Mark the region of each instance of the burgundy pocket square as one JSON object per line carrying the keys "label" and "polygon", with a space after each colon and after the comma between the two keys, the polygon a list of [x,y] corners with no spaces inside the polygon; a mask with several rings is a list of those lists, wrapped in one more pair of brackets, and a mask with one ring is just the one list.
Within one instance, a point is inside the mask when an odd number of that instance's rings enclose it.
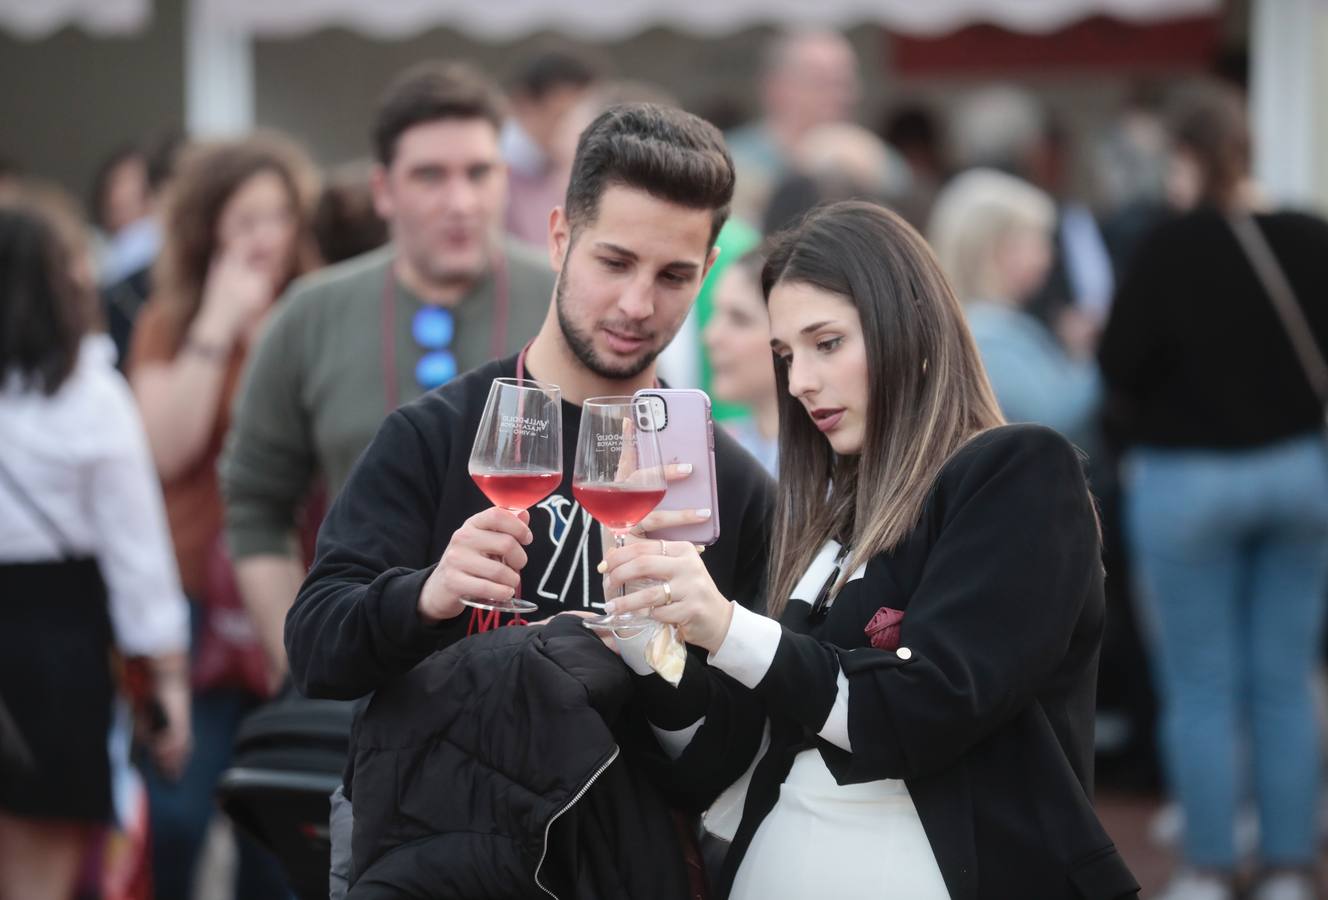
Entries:
{"label": "burgundy pocket square", "polygon": [[881,650],[896,650],[900,644],[900,625],[904,617],[904,611],[888,607],[882,607],[875,614],[864,629],[872,647]]}

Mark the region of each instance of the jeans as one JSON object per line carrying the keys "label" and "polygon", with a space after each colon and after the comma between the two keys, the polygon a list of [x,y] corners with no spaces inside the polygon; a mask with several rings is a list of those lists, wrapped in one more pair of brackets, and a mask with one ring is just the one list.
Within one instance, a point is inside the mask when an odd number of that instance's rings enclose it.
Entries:
{"label": "jeans", "polygon": [[[222,773],[230,763],[234,738],[241,720],[259,701],[240,689],[218,688],[195,694],[192,703],[193,751],[180,781],[167,781],[145,758],[141,766],[149,795],[153,876],[156,900],[188,900],[191,896],[192,885],[209,824],[218,808],[213,794]],[[234,896],[246,900],[285,900],[291,896],[276,859],[237,831],[238,869]]]}
{"label": "jeans", "polygon": [[1147,623],[1151,627],[1154,670],[1160,695],[1162,752],[1171,787],[1186,816],[1184,852],[1191,865],[1228,869],[1238,865],[1233,825],[1239,800],[1252,795],[1260,817],[1260,857],[1265,865],[1305,865],[1314,863],[1320,762],[1311,684],[1318,657],[1328,589],[1328,448],[1316,433],[1247,451],[1139,448],[1127,460],[1125,523]]}

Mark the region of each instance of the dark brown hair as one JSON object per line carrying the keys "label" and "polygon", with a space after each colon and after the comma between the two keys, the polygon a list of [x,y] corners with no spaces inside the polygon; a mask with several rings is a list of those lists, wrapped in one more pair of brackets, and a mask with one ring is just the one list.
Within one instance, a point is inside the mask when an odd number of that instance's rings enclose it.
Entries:
{"label": "dark brown hair", "polygon": [[897,545],[916,526],[936,476],[952,454],[975,435],[1004,422],[961,307],[926,242],[902,218],[872,203],[849,201],[815,209],[798,227],[773,237],[761,277],[766,302],[778,284],[797,283],[838,295],[854,306],[860,318],[868,366],[868,403],[863,446],[857,456],[837,456],[796,398],[790,397],[788,366],[775,362],[780,406],[779,489],[771,560],[769,614],[777,619],[796,584],[824,543],[832,538],[851,544],[853,550],[836,589],[866,560]]}
{"label": "dark brown hair", "polygon": [[1232,203],[1236,191],[1250,171],[1251,141],[1244,99],[1235,90],[1215,85],[1206,85],[1187,92],[1177,101],[1170,118],[1170,128],[1175,144],[1193,157],[1200,168],[1200,200],[1208,204],[1224,207]]}
{"label": "dark brown hair", "polygon": [[18,191],[6,191],[0,198],[0,377],[16,371],[22,385],[52,396],[75,369],[80,340],[87,328],[88,296],[75,277],[72,252],[52,215],[30,196]]}
{"label": "dark brown hair", "polygon": [[407,69],[391,82],[379,101],[373,128],[373,143],[377,162],[389,167],[395,157],[399,139],[405,131],[419,124],[450,119],[481,119],[491,123],[496,130],[501,129],[506,113],[506,101],[498,87],[478,70],[465,63],[425,62]]}
{"label": "dark brown hair", "polygon": [[311,211],[317,188],[317,177],[306,155],[291,142],[273,135],[263,135],[244,139],[203,144],[187,148],[168,190],[164,220],[165,243],[153,271],[153,294],[165,300],[173,342],[177,349],[200,307],[205,280],[217,248],[217,229],[222,212],[234,193],[254,175],[271,172],[285,185],[296,221],[296,238],[285,283],[313,268],[318,260],[310,229]]}
{"label": "dark brown hair", "polygon": [[648,103],[614,105],[599,116],[583,131],[577,146],[566,196],[565,212],[574,230],[595,221],[601,197],[607,188],[616,185],[637,189],[663,200],[692,209],[712,212],[711,247],[729,214],[735,180],[733,162],[718,130],[705,120],[676,108]]}

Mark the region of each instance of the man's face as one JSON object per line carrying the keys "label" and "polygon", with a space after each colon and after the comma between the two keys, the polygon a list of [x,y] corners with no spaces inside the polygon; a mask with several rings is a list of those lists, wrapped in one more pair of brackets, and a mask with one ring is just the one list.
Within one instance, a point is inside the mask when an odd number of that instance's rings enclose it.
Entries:
{"label": "man's face", "polygon": [[562,333],[573,353],[586,368],[602,378],[621,379],[636,377],[648,367],[678,332],[718,251],[709,250],[712,212],[679,206],[634,188],[611,186],[602,194],[594,221],[579,223],[574,236],[562,209],[554,210],[550,236],[550,259],[559,278],[555,301]]}
{"label": "man's face", "polygon": [[497,130],[485,119],[443,119],[412,126],[398,137],[394,159],[387,167],[378,166],[374,175],[374,196],[377,212],[390,223],[397,246],[417,275],[427,282],[440,285],[472,281],[486,270],[491,244],[497,233],[506,199],[506,171],[500,157]]}

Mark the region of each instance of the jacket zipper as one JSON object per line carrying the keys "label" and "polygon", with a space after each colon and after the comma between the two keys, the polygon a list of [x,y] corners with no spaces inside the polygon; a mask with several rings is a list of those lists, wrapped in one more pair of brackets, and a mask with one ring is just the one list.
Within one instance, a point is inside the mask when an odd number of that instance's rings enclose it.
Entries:
{"label": "jacket zipper", "polygon": [[563,814],[574,806],[613,762],[617,759],[620,753],[620,749],[616,744],[612,754],[591,776],[571,800],[551,817],[545,828],[541,857],[536,867],[534,876],[536,884],[547,894],[557,900],[558,896],[548,889],[539,879],[540,871],[547,855],[549,833],[554,822]]}

